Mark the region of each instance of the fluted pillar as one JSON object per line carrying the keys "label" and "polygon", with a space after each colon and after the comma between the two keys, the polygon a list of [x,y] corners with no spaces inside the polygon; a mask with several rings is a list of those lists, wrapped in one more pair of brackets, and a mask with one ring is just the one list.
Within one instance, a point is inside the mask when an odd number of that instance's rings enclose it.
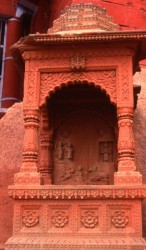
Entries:
{"label": "fluted pillar", "polygon": [[53,162],[52,156],[53,142],[53,132],[51,128],[49,126],[49,120],[48,113],[45,106],[45,108],[43,108],[41,115],[41,124],[40,143],[40,172],[42,176],[43,184],[52,184],[52,180]]}
{"label": "fluted pillar", "polygon": [[115,184],[121,184],[119,185],[126,184],[141,184],[142,182],[142,177],[140,173],[136,171],[135,158],[135,144],[133,130],[133,108],[118,108],[117,112],[118,118],[119,135],[118,136],[118,171],[115,175]]}
{"label": "fluted pillar", "polygon": [[38,139],[39,119],[39,111],[36,109],[27,109],[29,110],[24,110],[24,118],[25,126],[24,124],[25,130],[23,148],[23,156],[22,165],[20,169],[20,172],[15,175],[15,184],[40,184],[40,173],[38,173],[38,143],[39,143]]}

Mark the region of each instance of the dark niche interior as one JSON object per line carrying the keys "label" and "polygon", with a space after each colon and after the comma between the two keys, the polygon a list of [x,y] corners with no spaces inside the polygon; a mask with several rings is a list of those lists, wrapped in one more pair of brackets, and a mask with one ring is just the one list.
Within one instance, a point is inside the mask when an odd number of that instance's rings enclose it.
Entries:
{"label": "dark niche interior", "polygon": [[117,163],[117,128],[116,107],[112,104],[111,104],[109,96],[103,91],[93,85],[89,85],[86,83],[72,84],[60,88],[48,98],[47,103],[48,111],[51,118],[50,123],[53,129],[54,134],[53,139],[53,184],[74,184],[83,185],[81,184],[102,185],[113,184],[114,171],[116,171]]}

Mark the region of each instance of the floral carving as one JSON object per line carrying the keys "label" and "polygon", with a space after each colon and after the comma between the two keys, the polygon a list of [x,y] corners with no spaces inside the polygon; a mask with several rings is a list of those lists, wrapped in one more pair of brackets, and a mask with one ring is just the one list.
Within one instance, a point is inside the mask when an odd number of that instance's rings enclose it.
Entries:
{"label": "floral carving", "polygon": [[126,227],[129,222],[129,220],[128,216],[126,216],[124,211],[116,210],[114,214],[111,218],[111,221],[113,225],[117,228],[122,228]]}
{"label": "floral carving", "polygon": [[25,84],[27,87],[27,92],[25,92],[24,97],[24,104],[25,108],[28,107],[28,108],[32,107],[37,108],[37,93],[38,95],[37,86],[37,72],[26,72],[25,75]]}
{"label": "floral carving", "polygon": [[67,216],[66,211],[62,210],[55,210],[53,215],[52,217],[52,221],[55,226],[55,227],[59,228],[63,228],[68,222],[68,214]]}
{"label": "floral carving", "polygon": [[85,56],[74,56],[72,57],[71,58],[71,66],[72,70],[80,70],[85,68]]}
{"label": "floral carving", "polygon": [[82,224],[87,228],[93,228],[97,225],[98,221],[98,217],[94,211],[92,210],[86,210],[82,213],[81,220]]}
{"label": "floral carving", "polygon": [[114,70],[98,70],[100,71],[92,72],[80,72],[80,71],[68,73],[42,73],[41,76],[41,90],[40,105],[44,104],[45,98],[51,93],[49,92],[54,92],[56,88],[61,88],[62,85],[70,83],[74,84],[77,82],[88,82],[88,84],[92,83],[96,86],[100,86],[102,90],[103,89],[106,90],[109,95],[111,99],[111,102],[116,103],[116,82],[115,84],[116,76],[116,71]]}
{"label": "floral carving", "polygon": [[22,221],[26,227],[32,227],[36,225],[37,223],[38,225],[39,220],[39,216],[38,211],[34,210],[25,210],[22,216]]}

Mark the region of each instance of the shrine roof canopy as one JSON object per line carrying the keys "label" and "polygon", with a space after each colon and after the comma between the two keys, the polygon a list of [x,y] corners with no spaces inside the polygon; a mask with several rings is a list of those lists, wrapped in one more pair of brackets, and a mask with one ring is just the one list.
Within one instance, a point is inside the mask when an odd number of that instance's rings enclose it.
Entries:
{"label": "shrine roof canopy", "polygon": [[81,3],[79,4],[72,5],[69,7],[67,6],[58,19],[54,21],[53,26],[52,28],[48,30],[48,34],[75,34],[95,32],[99,32],[99,31],[103,32],[108,31],[114,31],[118,30],[118,25],[113,22],[113,18],[107,15],[107,11],[99,6],[96,6],[92,4],[87,4]]}
{"label": "shrine roof canopy", "polygon": [[120,31],[117,24],[113,23],[113,18],[107,15],[106,9],[92,4],[87,4],[81,3],[79,4],[71,5],[70,7],[66,7],[58,19],[54,21],[52,28],[48,29],[48,32],[45,34],[36,33],[20,39],[17,43],[13,45],[12,50],[12,54],[16,59],[16,53],[21,54],[25,51],[30,51],[36,49],[36,50],[40,49],[45,50],[45,47],[49,45],[61,44],[80,43],[84,44],[89,42],[101,44],[109,43],[115,46],[123,43],[130,48],[134,50],[134,56],[139,61],[146,58],[146,31],[135,30],[129,31]]}

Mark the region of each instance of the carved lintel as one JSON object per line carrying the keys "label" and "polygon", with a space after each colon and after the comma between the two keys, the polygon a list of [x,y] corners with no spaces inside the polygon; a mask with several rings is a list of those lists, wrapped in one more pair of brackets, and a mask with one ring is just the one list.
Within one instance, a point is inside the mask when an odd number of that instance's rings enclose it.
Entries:
{"label": "carved lintel", "polygon": [[58,72],[59,73],[53,72],[55,73],[42,73],[41,76],[41,80],[40,99],[40,106],[44,104],[46,102],[46,98],[49,94],[50,96],[51,91],[55,91],[55,88],[58,87],[60,88],[61,86],[68,85],[69,81],[74,83],[79,81],[82,82],[87,81],[90,85],[91,81],[95,86],[99,86],[100,87],[107,92],[110,97],[111,102],[116,104],[117,103],[116,90],[116,71],[114,70],[98,70],[96,71],[87,72],[79,71],[62,73]]}

